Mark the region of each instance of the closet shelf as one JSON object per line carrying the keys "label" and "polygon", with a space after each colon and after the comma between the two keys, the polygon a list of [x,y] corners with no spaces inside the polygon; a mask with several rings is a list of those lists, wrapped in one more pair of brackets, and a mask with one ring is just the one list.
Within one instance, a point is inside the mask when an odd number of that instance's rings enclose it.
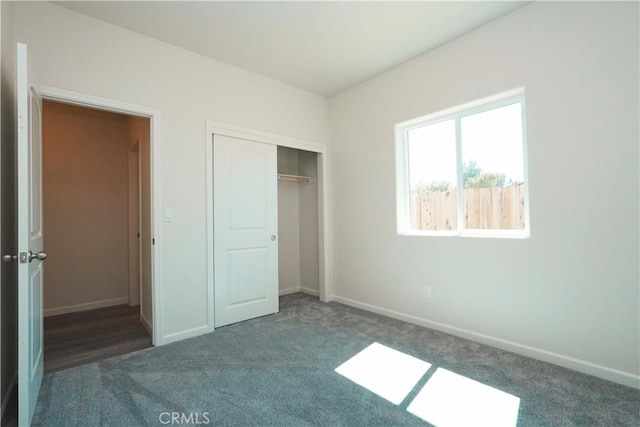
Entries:
{"label": "closet shelf", "polygon": [[307,176],[292,175],[284,174],[278,174],[278,180],[285,181],[300,183],[309,183],[311,179]]}

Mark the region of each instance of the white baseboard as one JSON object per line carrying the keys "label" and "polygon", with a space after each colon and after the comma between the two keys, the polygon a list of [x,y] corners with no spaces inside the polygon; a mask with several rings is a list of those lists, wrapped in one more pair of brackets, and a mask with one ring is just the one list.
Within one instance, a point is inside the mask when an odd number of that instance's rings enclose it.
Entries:
{"label": "white baseboard", "polygon": [[117,305],[128,304],[128,297],[120,297],[122,298],[117,298],[105,300],[67,306],[45,309],[43,312],[44,317],[83,311],[112,306]]}
{"label": "white baseboard", "polygon": [[514,342],[441,323],[372,305],[333,295],[329,299],[339,303],[399,320],[436,330],[525,356],[560,366],[634,388],[640,388],[640,376],[582,360]]}
{"label": "white baseboard", "polygon": [[310,288],[301,287],[300,290],[300,292],[315,296],[319,296],[319,294],[318,290],[308,289]]}
{"label": "white baseboard", "polygon": [[283,289],[279,290],[279,296],[287,295],[290,294],[298,292],[300,292],[300,288],[298,287],[293,287],[295,288],[291,288]]}
{"label": "white baseboard", "polygon": [[140,315],[141,321],[143,325],[143,326],[152,337],[153,335],[153,329],[151,323],[141,312]]}
{"label": "white baseboard", "polygon": [[299,292],[301,292],[315,296],[319,296],[319,292],[316,290],[311,289],[303,287],[293,287],[295,288],[290,288],[279,290],[279,295],[281,296]]}
{"label": "white baseboard", "polygon": [[7,389],[6,394],[2,399],[0,413],[0,421],[4,418],[5,411],[8,403],[13,393],[17,391],[17,370],[13,376],[11,380]]}

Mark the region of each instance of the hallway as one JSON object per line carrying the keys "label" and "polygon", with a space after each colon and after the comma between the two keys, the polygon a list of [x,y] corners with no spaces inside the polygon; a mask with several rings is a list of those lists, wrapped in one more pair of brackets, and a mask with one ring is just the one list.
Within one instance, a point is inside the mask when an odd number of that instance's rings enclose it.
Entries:
{"label": "hallway", "polygon": [[119,305],[110,307],[48,317],[44,319],[44,375],[123,354],[153,346],[151,337],[140,321],[140,306]]}

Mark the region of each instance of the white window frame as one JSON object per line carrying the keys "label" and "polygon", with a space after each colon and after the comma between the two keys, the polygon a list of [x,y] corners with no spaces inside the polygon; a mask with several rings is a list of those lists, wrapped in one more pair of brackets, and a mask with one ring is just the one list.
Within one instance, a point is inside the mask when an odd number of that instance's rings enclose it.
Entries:
{"label": "white window frame", "polygon": [[[526,113],[524,88],[518,88],[510,91],[478,100],[431,114],[396,124],[395,129],[396,173],[396,203],[397,231],[398,235],[417,236],[450,236],[504,238],[530,238],[529,191],[526,120]],[[464,229],[464,205],[462,151],[462,145],[460,127],[461,118],[512,104],[521,103],[522,125],[522,145],[523,155],[524,229],[514,230],[490,229]],[[455,120],[456,136],[457,190],[457,225],[455,230],[412,230],[410,224],[410,196],[408,131],[451,119]]]}

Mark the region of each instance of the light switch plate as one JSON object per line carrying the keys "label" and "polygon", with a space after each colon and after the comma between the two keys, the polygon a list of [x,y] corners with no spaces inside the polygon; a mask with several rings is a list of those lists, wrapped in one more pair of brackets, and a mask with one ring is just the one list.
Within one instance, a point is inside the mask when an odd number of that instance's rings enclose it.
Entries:
{"label": "light switch plate", "polygon": [[164,217],[164,221],[167,222],[173,222],[174,220],[174,210],[171,208],[165,208]]}

